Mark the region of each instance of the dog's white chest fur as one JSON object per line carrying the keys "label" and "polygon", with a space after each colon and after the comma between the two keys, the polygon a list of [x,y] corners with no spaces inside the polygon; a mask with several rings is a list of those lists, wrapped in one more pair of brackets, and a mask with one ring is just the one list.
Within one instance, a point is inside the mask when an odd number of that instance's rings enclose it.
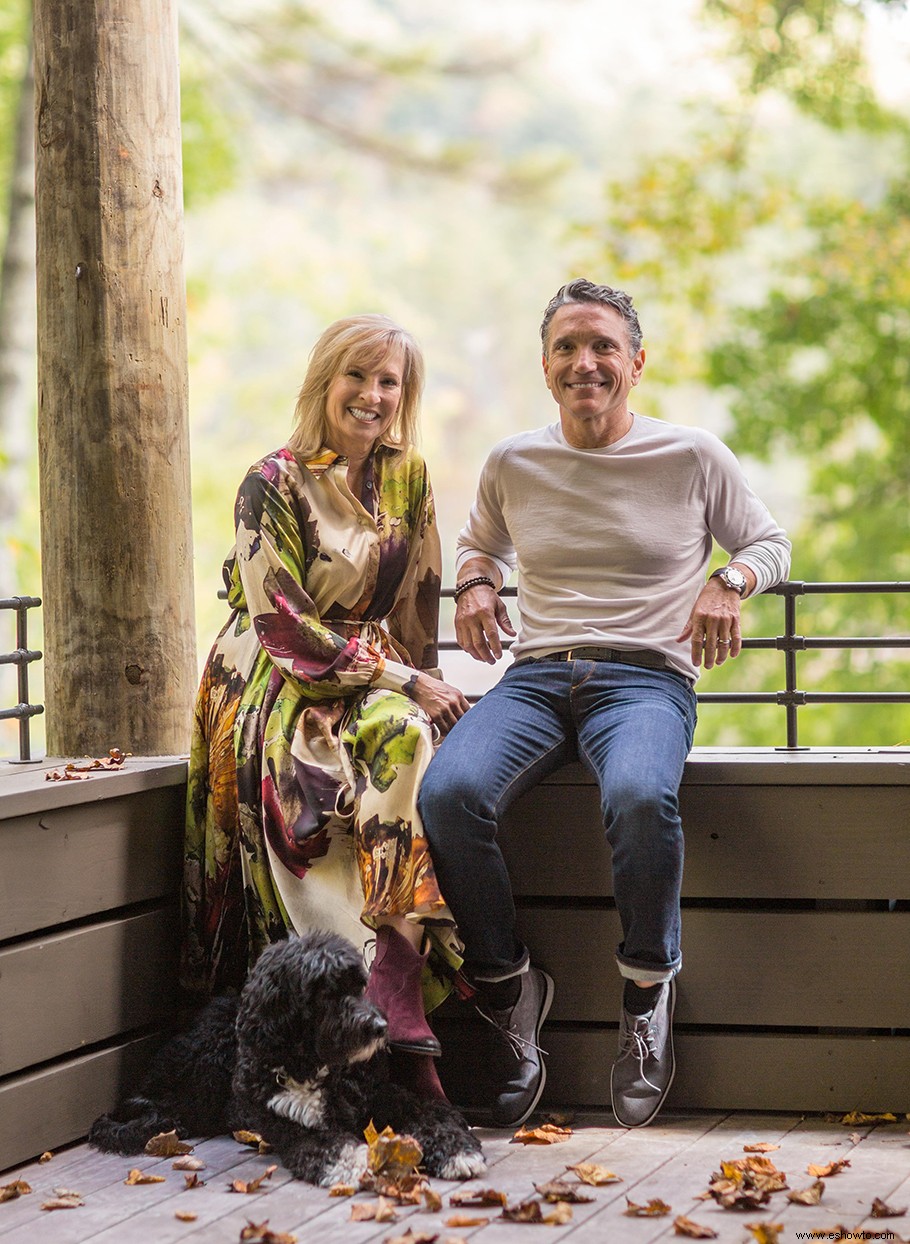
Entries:
{"label": "dog's white chest fur", "polygon": [[323,1125],[325,1116],[325,1104],[323,1084],[328,1069],[323,1069],[304,1083],[298,1082],[281,1070],[276,1073],[281,1090],[268,1101],[268,1106],[275,1114],[287,1118],[302,1127],[309,1128],[317,1128]]}

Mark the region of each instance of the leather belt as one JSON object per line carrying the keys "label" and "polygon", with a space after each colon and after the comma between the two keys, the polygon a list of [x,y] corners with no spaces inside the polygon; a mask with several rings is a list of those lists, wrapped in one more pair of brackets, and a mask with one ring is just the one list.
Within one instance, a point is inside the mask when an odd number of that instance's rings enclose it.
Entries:
{"label": "leather belt", "polygon": [[593,646],[584,646],[545,654],[531,659],[565,661],[582,660],[615,662],[656,669],[666,669],[670,668],[664,655],[650,650],[624,650]]}

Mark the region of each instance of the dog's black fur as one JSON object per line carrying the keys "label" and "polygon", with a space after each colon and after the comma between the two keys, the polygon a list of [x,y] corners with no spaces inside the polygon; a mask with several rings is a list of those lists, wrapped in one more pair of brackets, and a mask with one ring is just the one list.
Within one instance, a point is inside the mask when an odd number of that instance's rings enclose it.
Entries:
{"label": "dog's black fur", "polygon": [[175,1129],[181,1137],[208,1135],[245,1128],[260,1133],[293,1176],[321,1186],[354,1182],[366,1168],[365,1128],[370,1124],[415,1136],[423,1151],[423,1166],[430,1175],[451,1179],[471,1178],[485,1171],[481,1147],[456,1109],[444,1103],[422,1099],[389,1080],[385,1017],[363,994],[367,978],[360,955],[346,938],[319,932],[274,943],[261,954],[239,998],[215,998],[188,1031],[167,1043],[155,1057],[139,1096],[128,1099],[93,1123],[88,1142],[102,1151],[126,1154],[142,1151],[149,1138]]}

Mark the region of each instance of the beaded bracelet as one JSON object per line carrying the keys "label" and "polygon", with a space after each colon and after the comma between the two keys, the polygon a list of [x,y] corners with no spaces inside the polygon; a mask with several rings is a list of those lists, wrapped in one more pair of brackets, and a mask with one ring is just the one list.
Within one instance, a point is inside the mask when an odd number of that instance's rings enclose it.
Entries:
{"label": "beaded bracelet", "polygon": [[495,583],[490,577],[481,575],[470,578],[458,584],[454,590],[453,595],[453,599],[457,602],[462,594],[471,588],[482,585],[487,585],[495,590]]}

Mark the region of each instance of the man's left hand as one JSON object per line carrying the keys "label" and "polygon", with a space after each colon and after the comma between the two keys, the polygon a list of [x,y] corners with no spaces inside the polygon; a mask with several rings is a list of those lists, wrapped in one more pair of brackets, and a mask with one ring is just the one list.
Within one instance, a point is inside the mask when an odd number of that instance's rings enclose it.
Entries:
{"label": "man's left hand", "polygon": [[[740,655],[742,643],[740,620],[741,600],[738,593],[715,578],[708,580],[697,598],[685,627],[677,638],[679,642],[691,641],[692,664],[710,669]],[[753,590],[755,583],[754,574],[746,567],[740,566],[747,578],[747,593]]]}

